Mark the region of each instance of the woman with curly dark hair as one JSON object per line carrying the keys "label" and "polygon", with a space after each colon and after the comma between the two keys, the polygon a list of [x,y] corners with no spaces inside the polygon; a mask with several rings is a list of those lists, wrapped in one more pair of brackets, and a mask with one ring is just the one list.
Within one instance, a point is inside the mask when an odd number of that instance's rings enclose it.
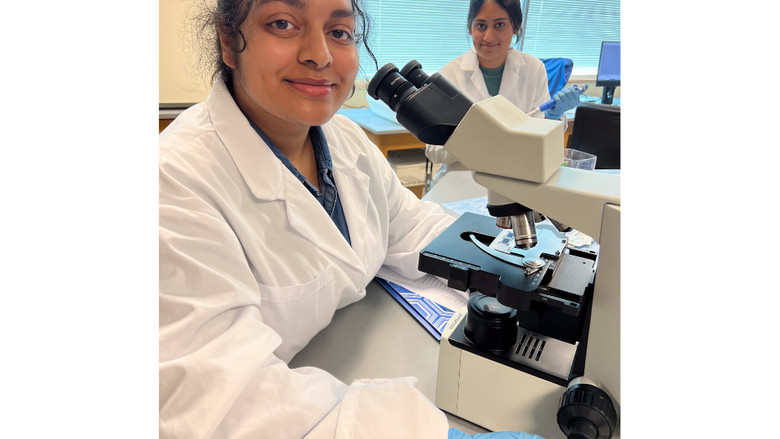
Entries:
{"label": "woman with curly dark hair", "polygon": [[214,84],[206,101],[185,111],[160,136],[159,210],[160,214],[160,437],[252,437],[256,438],[351,437],[445,438],[449,432],[446,417],[416,389],[416,379],[366,380],[346,385],[319,368],[290,369],[286,363],[329,323],[335,311],[363,298],[368,284],[383,264],[412,279],[423,275],[417,269],[417,253],[454,220],[436,204],[423,202],[402,186],[378,148],[370,142],[358,126],[336,112],[352,92],[359,65],[357,45],[364,39],[367,21],[357,0],[221,0],[209,17],[207,30],[214,31]]}

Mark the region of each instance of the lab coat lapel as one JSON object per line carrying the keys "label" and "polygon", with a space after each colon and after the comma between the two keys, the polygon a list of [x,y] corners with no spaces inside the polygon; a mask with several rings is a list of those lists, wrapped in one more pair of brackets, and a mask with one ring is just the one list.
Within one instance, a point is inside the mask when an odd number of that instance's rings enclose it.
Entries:
{"label": "lab coat lapel", "polygon": [[369,191],[370,177],[357,168],[355,158],[345,156],[340,149],[330,148],[334,171],[334,177],[338,190],[345,216],[349,229],[352,248],[359,260],[364,261],[368,252],[366,234],[368,228],[366,222],[369,199]]}
{"label": "lab coat lapel", "polygon": [[[306,239],[322,250],[350,265],[363,266],[357,256],[340,232],[333,221],[316,199],[292,173],[285,169],[283,175],[286,209],[288,220],[291,227]],[[339,196],[344,204],[343,191],[339,184]],[[352,240],[352,224],[348,222],[350,229],[350,237]]]}
{"label": "lab coat lapel", "polygon": [[223,83],[219,81],[214,84],[206,103],[215,131],[229,153],[235,164],[254,196],[261,200],[278,200],[284,198],[282,174],[284,166],[250,125],[248,120],[238,107]]}
{"label": "lab coat lapel", "polygon": [[[254,196],[263,201],[284,201],[288,223],[299,234],[326,252],[349,264],[362,266],[359,260],[324,209],[299,180],[286,168],[254,130],[236,104],[222,82],[216,82],[206,102],[215,130],[233,159],[235,164]],[[360,222],[353,220],[351,224],[347,216],[352,240],[352,223]],[[339,186],[340,197],[344,194]],[[342,205],[347,197],[342,197]]]}
{"label": "lab coat lapel", "polygon": [[518,51],[514,49],[509,49],[499,89],[499,94],[508,98],[513,93],[518,83],[519,70],[524,66],[524,62]]}
{"label": "lab coat lapel", "polygon": [[476,102],[490,98],[490,95],[487,89],[483,75],[479,67],[478,57],[473,46],[463,60],[461,67],[467,74],[471,72],[470,81],[474,88],[473,92],[466,91],[466,94],[473,97]]}

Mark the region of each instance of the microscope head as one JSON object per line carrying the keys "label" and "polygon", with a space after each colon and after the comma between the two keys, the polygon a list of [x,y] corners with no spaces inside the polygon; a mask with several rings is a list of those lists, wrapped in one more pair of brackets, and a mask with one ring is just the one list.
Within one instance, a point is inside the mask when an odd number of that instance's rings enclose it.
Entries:
{"label": "microscope head", "polygon": [[396,66],[390,63],[380,68],[368,85],[368,93],[372,98],[381,100],[393,110],[399,123],[410,131],[419,140],[429,144],[444,145],[473,104],[469,98],[438,73],[429,76],[421,69],[421,65],[415,61],[410,61],[400,72]]}
{"label": "microscope head", "polygon": [[[560,165],[563,153],[550,146],[563,144],[563,129],[559,122],[531,118],[501,96],[475,104],[440,74],[427,75],[418,61],[410,61],[399,71],[394,64],[385,64],[369,82],[368,95],[385,103],[397,114],[397,120],[422,142],[443,146],[468,168],[474,171],[540,183],[546,181]],[[536,212],[505,197],[501,204],[489,199],[489,212],[497,218],[496,224],[500,227],[512,229],[519,249],[533,248],[537,242],[535,227]]]}
{"label": "microscope head", "polygon": [[537,183],[544,183],[559,169],[563,159],[563,126],[562,122],[531,117],[500,95],[475,103],[440,74],[426,75],[417,61],[411,61],[399,71],[395,65],[387,64],[380,68],[368,84],[368,94],[372,97],[381,100],[395,112],[397,121],[423,143],[442,146],[470,170],[497,176]]}

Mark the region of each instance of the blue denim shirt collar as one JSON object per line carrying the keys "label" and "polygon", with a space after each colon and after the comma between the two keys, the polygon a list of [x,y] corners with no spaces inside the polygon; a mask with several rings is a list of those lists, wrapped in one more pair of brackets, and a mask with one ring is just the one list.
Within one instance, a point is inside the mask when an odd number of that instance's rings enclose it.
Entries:
{"label": "blue denim shirt collar", "polygon": [[284,165],[308,190],[323,207],[347,241],[351,244],[348,228],[336,185],[333,176],[333,167],[328,145],[322,128],[318,126],[312,126],[309,131],[318,167],[319,192],[295,167],[289,160],[257,126],[250,120],[250,124],[275,155]]}
{"label": "blue denim shirt collar", "polygon": [[[332,169],[332,161],[327,142],[321,127],[313,125],[310,129],[310,133],[315,155],[317,161],[319,178],[319,186],[323,190],[323,184],[335,186],[333,182]],[[295,167],[289,160],[262,131],[252,121],[248,119],[250,124],[271,150],[287,169],[291,171],[295,177],[303,183],[309,191],[316,196],[321,194]]]}

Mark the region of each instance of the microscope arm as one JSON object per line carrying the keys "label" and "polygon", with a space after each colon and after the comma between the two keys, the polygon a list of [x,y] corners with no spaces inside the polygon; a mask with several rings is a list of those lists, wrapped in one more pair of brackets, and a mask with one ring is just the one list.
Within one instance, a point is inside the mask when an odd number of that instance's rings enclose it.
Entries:
{"label": "microscope arm", "polygon": [[478,172],[474,172],[475,181],[489,190],[576,229],[590,236],[600,243],[603,211],[606,204],[620,205],[620,175],[611,174],[561,167],[544,183],[535,183]]}

